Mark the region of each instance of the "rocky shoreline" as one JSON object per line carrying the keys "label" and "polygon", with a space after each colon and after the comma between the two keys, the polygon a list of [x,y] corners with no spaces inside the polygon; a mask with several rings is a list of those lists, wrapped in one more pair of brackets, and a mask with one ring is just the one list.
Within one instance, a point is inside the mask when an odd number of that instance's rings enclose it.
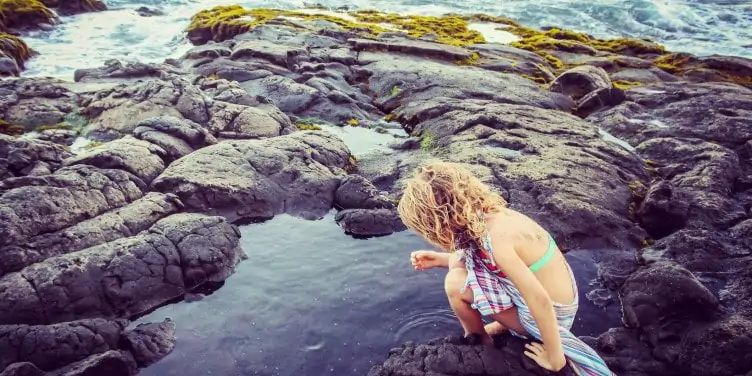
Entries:
{"label": "rocky shoreline", "polygon": [[[381,236],[404,230],[395,211],[400,179],[422,159],[439,158],[471,165],[484,180],[501,190],[513,207],[532,216],[548,228],[564,248],[610,249],[599,255],[599,274],[606,288],[592,293],[606,304],[621,304],[624,325],[589,340],[618,375],[752,375],[752,305],[752,82],[752,61],[739,57],[674,54],[651,42],[625,39],[601,40],[561,29],[533,30],[506,19],[484,16],[419,17],[364,11],[335,15],[321,11],[298,12],[226,6],[196,14],[186,33],[195,46],[182,57],[159,64],[127,64],[109,60],[101,67],[76,71],[74,83],[50,78],[11,78],[0,81],[0,201],[0,375],[132,375],[171,352],[175,323],[168,321],[126,329],[129,321],[208,283],[225,280],[253,249],[241,249],[236,221],[264,220],[283,213],[317,220],[334,208],[343,231],[354,236]],[[521,355],[519,342],[508,338],[501,350],[485,349],[449,338],[393,350],[384,364],[371,369],[371,375],[520,375],[541,373]],[[327,129],[338,126],[371,128],[374,132],[401,126],[410,137],[394,139],[389,151],[355,157],[346,144]],[[469,25],[482,23],[515,40],[509,44],[490,43]],[[17,62],[25,57],[3,47],[3,54]],[[3,18],[3,28],[23,29]]]}

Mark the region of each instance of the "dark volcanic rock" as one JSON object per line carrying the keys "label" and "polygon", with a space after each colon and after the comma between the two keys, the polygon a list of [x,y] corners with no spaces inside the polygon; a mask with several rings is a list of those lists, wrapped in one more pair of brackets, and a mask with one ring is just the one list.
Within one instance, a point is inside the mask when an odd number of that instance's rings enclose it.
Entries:
{"label": "dark volcanic rock", "polygon": [[53,323],[88,317],[128,317],[150,310],[183,294],[187,290],[208,281],[221,281],[233,272],[236,264],[246,256],[239,245],[239,231],[220,217],[210,217],[198,214],[175,214],[159,221],[146,232],[76,252],[50,258],[27,267],[19,272],[8,274],[0,279],[0,324],[34,324]]}
{"label": "dark volcanic rock", "polygon": [[57,124],[65,121],[66,116],[76,110],[78,96],[67,88],[64,81],[51,78],[22,78],[11,80],[0,80],[0,119],[12,125],[22,125],[28,132],[39,126],[48,126]]}
{"label": "dark volcanic rock", "polygon": [[621,89],[613,87],[606,87],[591,92],[580,99],[576,102],[574,113],[578,116],[585,118],[591,114],[602,109],[615,106],[623,102],[626,98],[625,92]]}
{"label": "dark volcanic rock", "polygon": [[277,214],[286,213],[309,218],[320,218],[334,206],[334,196],[344,172],[351,162],[349,150],[339,138],[327,132],[299,133],[263,140],[229,141],[201,149],[172,164],[153,183],[153,189],[164,192],[172,192],[178,195],[188,208],[205,212],[220,212],[232,217],[270,218]]}
{"label": "dark volcanic rock", "polygon": [[40,131],[37,138],[40,140],[62,145],[67,146],[71,146],[75,141],[78,136],[78,132],[74,130],[64,129],[48,129]]}
{"label": "dark volcanic rock", "polygon": [[738,85],[723,83],[664,83],[631,88],[627,94],[627,100],[617,107],[592,115],[591,120],[615,135],[634,145],[654,138],[667,137],[697,138],[716,143],[731,149],[737,148],[752,137],[752,125],[749,121],[752,116],[752,90]]}
{"label": "dark volcanic rock", "polygon": [[132,134],[137,138],[158,146],[165,153],[159,156],[168,164],[194,151],[207,145],[211,145],[217,142],[216,138],[206,129],[196,123],[186,119],[182,119],[172,116],[157,116],[159,117],[148,118],[138,123]]}
{"label": "dark volcanic rock", "polygon": [[691,272],[678,265],[667,262],[657,262],[640,269],[627,280],[622,288],[622,306],[625,322],[628,326],[646,329],[653,329],[670,319],[685,315],[689,318],[696,319],[710,319],[718,312],[718,299],[695,278]]}
{"label": "dark volcanic rock", "polygon": [[154,363],[161,359],[172,351],[175,339],[174,337],[175,325],[171,320],[167,319],[160,323],[155,323],[141,324],[132,330],[126,331],[123,335],[126,346],[133,354],[136,361],[140,367],[145,367]]}
{"label": "dark volcanic rock", "polygon": [[655,138],[639,144],[637,150],[654,165],[655,174],[662,178],[662,182],[651,188],[641,207],[636,214],[645,227],[655,238],[667,235],[669,230],[686,227],[695,228],[713,227],[725,229],[747,217],[747,210],[734,196],[737,180],[743,173],[738,155],[732,150],[716,143],[693,139],[671,138]]}
{"label": "dark volcanic rock", "polygon": [[334,204],[337,209],[377,209],[384,208],[389,209],[397,207],[389,198],[384,196],[375,188],[371,182],[359,175],[351,174],[343,178],[339,186],[335,192],[335,199]]}
{"label": "dark volcanic rock", "polygon": [[33,364],[29,362],[22,362],[20,363],[15,363],[7,367],[4,371],[0,372],[0,376],[45,376],[45,373],[38,368]]}
{"label": "dark volcanic rock", "polygon": [[294,129],[287,117],[282,114],[273,105],[269,108],[246,106],[215,100],[202,91],[202,89],[187,78],[173,75],[166,75],[161,79],[153,79],[118,85],[110,89],[100,91],[84,102],[84,113],[92,120],[85,133],[89,136],[106,140],[113,139],[126,134],[131,134],[139,125],[140,121],[159,116],[170,116],[189,120],[199,124],[215,136],[224,133],[231,133],[237,138],[256,138],[271,137],[289,133]]}
{"label": "dark volcanic rock", "polygon": [[50,325],[0,325],[0,370],[13,363],[22,362],[29,362],[45,371],[50,371],[83,359],[93,354],[105,352],[117,348],[118,342],[123,329],[124,323],[100,319],[90,319]]}
{"label": "dark volcanic rock", "polygon": [[30,140],[15,138],[0,134],[0,181],[7,178],[14,177],[19,177],[29,175],[41,175],[48,174],[60,167],[64,159],[74,155],[60,145],[40,140]]}
{"label": "dark volcanic rock", "polygon": [[688,372],[683,374],[694,376],[715,375],[730,376],[752,371],[752,359],[748,356],[752,350],[752,321],[747,317],[735,315],[726,318],[700,330],[693,331],[683,339],[682,350],[677,362]]}
{"label": "dark volcanic rock", "polygon": [[91,149],[65,161],[64,165],[70,166],[75,165],[90,165],[102,169],[118,169],[129,172],[148,184],[164,170],[165,164],[162,157],[167,155],[166,151],[160,147],[145,141],[139,140],[131,136],[127,136],[122,138]]}
{"label": "dark volcanic rock", "polygon": [[588,65],[583,65],[572,68],[564,72],[555,79],[550,85],[551,91],[564,94],[576,101],[584,97],[594,91],[601,89],[608,89],[613,86],[607,72],[600,68]]}
{"label": "dark volcanic rock", "polygon": [[[369,90],[377,95],[376,105],[388,112],[394,112],[411,124],[426,120],[427,115],[439,116],[438,109],[432,112],[425,111],[424,103],[433,103],[453,99],[455,103],[476,99],[484,99],[495,102],[522,105],[529,105],[549,109],[570,109],[574,103],[566,96],[545,91],[532,82],[517,75],[493,72],[478,68],[442,64],[437,62],[394,59],[372,63],[360,69],[357,74],[368,79]],[[397,95],[392,95],[395,87],[399,90]]]}
{"label": "dark volcanic rock", "polygon": [[[372,376],[382,376],[475,375],[502,376],[513,375],[518,376],[549,375],[553,374],[544,370],[523,355],[524,342],[516,338],[510,336],[496,340],[507,343],[500,349],[488,346],[462,344],[459,338],[449,337],[417,345],[411,342],[390,351],[389,357],[383,364],[373,367],[367,375]],[[554,375],[574,375],[567,367]]]}
{"label": "dark volcanic rock", "polygon": [[344,229],[346,233],[358,236],[382,236],[392,234],[392,233],[407,230],[401,219],[395,207],[392,209],[348,209],[338,212],[334,220]]}
{"label": "dark volcanic rock", "polygon": [[176,196],[171,194],[149,193],[143,197],[127,205],[87,220],[82,221],[71,226],[54,232],[38,234],[20,242],[4,247],[0,247],[0,276],[7,273],[20,270],[24,267],[51,257],[80,250],[111,241],[124,237],[133,236],[150,227],[157,221],[169,215],[176,213],[182,208],[182,204]]}
{"label": "dark volcanic rock", "polygon": [[104,66],[95,68],[77,69],[74,73],[74,82],[122,82],[128,80],[151,78],[159,78],[167,74],[185,74],[178,69],[167,64],[149,64],[136,62],[124,64],[117,59],[111,59],[104,62]]}
{"label": "dark volcanic rock", "polygon": [[618,375],[623,376],[639,376],[650,375],[679,376],[683,374],[674,366],[660,361],[654,358],[651,349],[640,339],[640,335],[637,331],[624,328],[612,328],[598,337],[597,342],[597,349],[611,370]]}
{"label": "dark volcanic rock", "polygon": [[97,354],[76,363],[50,373],[50,376],[98,376],[102,375],[113,376],[133,376],[137,374],[138,370],[135,362],[129,353],[121,351],[112,350],[101,354]]}
{"label": "dark volcanic rock", "polygon": [[30,176],[6,179],[0,182],[0,247],[10,245],[39,234],[56,231],[115,208],[122,206],[143,196],[146,186],[144,182],[127,172],[112,169],[102,170],[86,165],[77,165],[63,168],[50,175],[34,177]]}

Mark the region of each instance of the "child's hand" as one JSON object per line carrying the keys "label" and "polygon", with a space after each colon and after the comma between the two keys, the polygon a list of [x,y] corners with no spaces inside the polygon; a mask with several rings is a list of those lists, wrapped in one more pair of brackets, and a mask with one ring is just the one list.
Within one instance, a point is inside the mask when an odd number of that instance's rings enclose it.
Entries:
{"label": "child's hand", "polygon": [[423,270],[430,269],[434,267],[440,266],[440,256],[437,252],[433,251],[416,251],[411,253],[411,263],[415,270]]}
{"label": "child's hand", "polygon": [[535,361],[538,365],[545,369],[549,371],[557,372],[563,368],[566,364],[566,360],[563,361],[563,363],[557,362],[563,364],[560,366],[556,366],[552,364],[553,362],[549,359],[549,355],[544,346],[535,342],[524,345],[528,351],[525,351],[524,354]]}

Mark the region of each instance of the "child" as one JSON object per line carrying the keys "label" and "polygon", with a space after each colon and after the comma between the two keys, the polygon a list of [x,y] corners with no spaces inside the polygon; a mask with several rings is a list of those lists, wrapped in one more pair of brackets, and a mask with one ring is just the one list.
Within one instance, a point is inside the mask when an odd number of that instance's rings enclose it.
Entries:
{"label": "child", "polygon": [[[614,375],[595,351],[570,332],[578,306],[578,291],[572,271],[553,239],[540,225],[525,215],[508,208],[505,200],[460,165],[435,161],[419,169],[407,183],[398,207],[403,223],[446,253],[430,251],[413,252],[410,258],[416,271],[437,267],[449,267],[445,280],[445,290],[451,307],[467,335],[480,335],[486,345],[492,343],[491,335],[507,329],[514,335],[525,338],[532,336],[544,344],[533,343],[526,345],[525,354],[548,371],[560,371],[568,362],[577,375]],[[490,316],[495,322],[484,327],[481,315]]]}

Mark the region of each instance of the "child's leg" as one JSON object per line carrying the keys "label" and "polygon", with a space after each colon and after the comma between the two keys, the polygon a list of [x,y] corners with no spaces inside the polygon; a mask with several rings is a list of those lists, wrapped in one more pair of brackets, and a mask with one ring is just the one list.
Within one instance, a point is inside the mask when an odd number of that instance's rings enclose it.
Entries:
{"label": "child's leg", "polygon": [[459,266],[450,269],[445,278],[445,290],[451,307],[462,326],[466,335],[477,334],[482,337],[483,343],[488,344],[492,343],[491,338],[486,334],[480,313],[471,307],[473,298],[471,289],[466,289],[464,293],[460,292],[466,282],[467,272],[463,267]]}
{"label": "child's leg", "polygon": [[517,307],[513,307],[511,308],[493,315],[490,317],[495,321],[486,325],[485,329],[489,336],[500,334],[504,331],[510,329],[519,334],[527,335],[527,332],[521,324],[519,319]]}

